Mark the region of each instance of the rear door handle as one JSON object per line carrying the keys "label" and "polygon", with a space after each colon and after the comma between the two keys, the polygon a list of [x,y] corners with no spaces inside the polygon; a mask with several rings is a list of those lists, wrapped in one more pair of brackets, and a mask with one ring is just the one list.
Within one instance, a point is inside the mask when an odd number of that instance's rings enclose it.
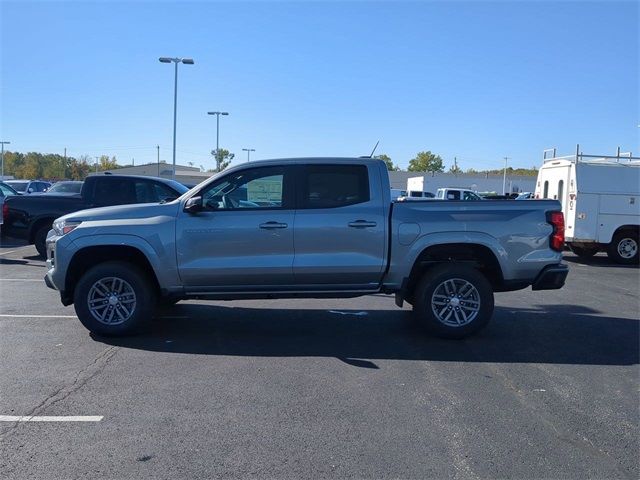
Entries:
{"label": "rear door handle", "polygon": [[262,229],[280,229],[287,228],[289,224],[285,223],[283,223],[272,221],[268,221],[270,222],[262,223],[258,226]]}
{"label": "rear door handle", "polygon": [[348,226],[354,228],[365,228],[376,227],[378,223],[369,221],[363,220],[359,220],[348,223]]}

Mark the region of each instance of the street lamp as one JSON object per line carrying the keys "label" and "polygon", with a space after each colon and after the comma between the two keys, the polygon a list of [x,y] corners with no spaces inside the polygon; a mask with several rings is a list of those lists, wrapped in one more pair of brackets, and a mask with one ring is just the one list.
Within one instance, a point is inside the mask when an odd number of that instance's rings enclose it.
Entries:
{"label": "street lamp", "polygon": [[2,163],[1,167],[0,180],[3,180],[4,178],[4,145],[7,144],[7,145],[11,143],[8,141],[0,141],[1,147],[1,163]]}
{"label": "street lamp", "polygon": [[251,149],[243,148],[242,150],[247,152],[247,162],[251,161],[250,160],[250,152],[255,152],[255,149]]}
{"label": "street lamp", "polygon": [[[214,111],[216,112],[207,112],[209,116],[210,115],[216,115],[216,148],[215,153],[216,163],[218,164],[219,160],[218,161],[219,141],[219,121],[220,115],[227,116],[230,114],[227,112]],[[217,165],[216,165],[217,168],[219,166]]]}
{"label": "street lamp", "polygon": [[175,181],[176,155],[176,129],[177,107],[177,91],[178,69],[178,64],[181,63],[191,65],[195,64],[194,63],[193,59],[187,58],[178,58],[160,57],[159,60],[162,63],[175,63],[175,70],[174,93],[174,113],[173,136],[173,178]]}
{"label": "street lamp", "polygon": [[506,177],[507,161],[511,158],[509,157],[503,157],[505,164],[503,174],[503,195],[507,194],[506,193]]}

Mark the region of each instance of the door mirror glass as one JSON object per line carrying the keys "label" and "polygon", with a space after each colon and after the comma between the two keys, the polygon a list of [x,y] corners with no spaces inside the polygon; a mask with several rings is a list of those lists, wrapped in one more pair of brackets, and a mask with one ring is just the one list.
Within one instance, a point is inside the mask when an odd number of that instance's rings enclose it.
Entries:
{"label": "door mirror glass", "polygon": [[186,212],[191,213],[195,213],[202,210],[202,197],[198,196],[196,196],[188,199],[185,205],[184,210]]}
{"label": "door mirror glass", "polygon": [[33,193],[34,191],[35,190],[31,187],[29,187],[27,191],[29,193]]}

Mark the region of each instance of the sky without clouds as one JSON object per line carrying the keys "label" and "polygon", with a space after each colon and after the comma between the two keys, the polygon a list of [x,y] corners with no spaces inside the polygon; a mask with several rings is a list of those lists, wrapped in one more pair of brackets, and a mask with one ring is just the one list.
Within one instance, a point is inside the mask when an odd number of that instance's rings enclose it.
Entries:
{"label": "sky without clouds", "polygon": [[161,158],[171,162],[173,90],[173,66],[157,62],[160,56],[192,56],[196,65],[179,67],[178,162],[214,167],[208,152],[215,147],[215,119],[205,114],[211,110],[228,110],[231,116],[221,119],[220,145],[236,153],[236,162],[246,158],[242,148],[256,148],[252,159],[300,156],[354,156],[368,154],[379,139],[378,153],[386,153],[403,168],[418,150],[430,150],[442,155],[448,168],[456,155],[461,168],[501,168],[505,154],[514,166],[529,167],[540,164],[542,149],[554,146],[569,155],[579,142],[586,153],[614,153],[617,146],[640,154],[638,88],[639,2],[308,2],[1,2],[1,139],[11,141],[11,150],[61,153],[66,146],[69,156],[115,154],[121,163],[156,161],[155,144],[161,144]]}

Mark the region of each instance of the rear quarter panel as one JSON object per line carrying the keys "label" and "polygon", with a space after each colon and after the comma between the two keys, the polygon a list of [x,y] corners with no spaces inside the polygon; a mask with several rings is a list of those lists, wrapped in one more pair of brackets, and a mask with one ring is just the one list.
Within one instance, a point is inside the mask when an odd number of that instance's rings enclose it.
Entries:
{"label": "rear quarter panel", "polygon": [[556,201],[533,200],[516,202],[507,200],[467,202],[461,201],[440,201],[432,200],[423,202],[398,202],[393,205],[391,222],[392,234],[390,267],[385,284],[392,287],[401,285],[404,278],[408,277],[417,258],[426,248],[436,245],[455,243],[480,244],[490,249],[499,263],[505,280],[533,280],[544,266],[561,262],[561,253],[550,250],[549,243],[552,227],[546,220],[546,211],[560,211],[560,203]]}

